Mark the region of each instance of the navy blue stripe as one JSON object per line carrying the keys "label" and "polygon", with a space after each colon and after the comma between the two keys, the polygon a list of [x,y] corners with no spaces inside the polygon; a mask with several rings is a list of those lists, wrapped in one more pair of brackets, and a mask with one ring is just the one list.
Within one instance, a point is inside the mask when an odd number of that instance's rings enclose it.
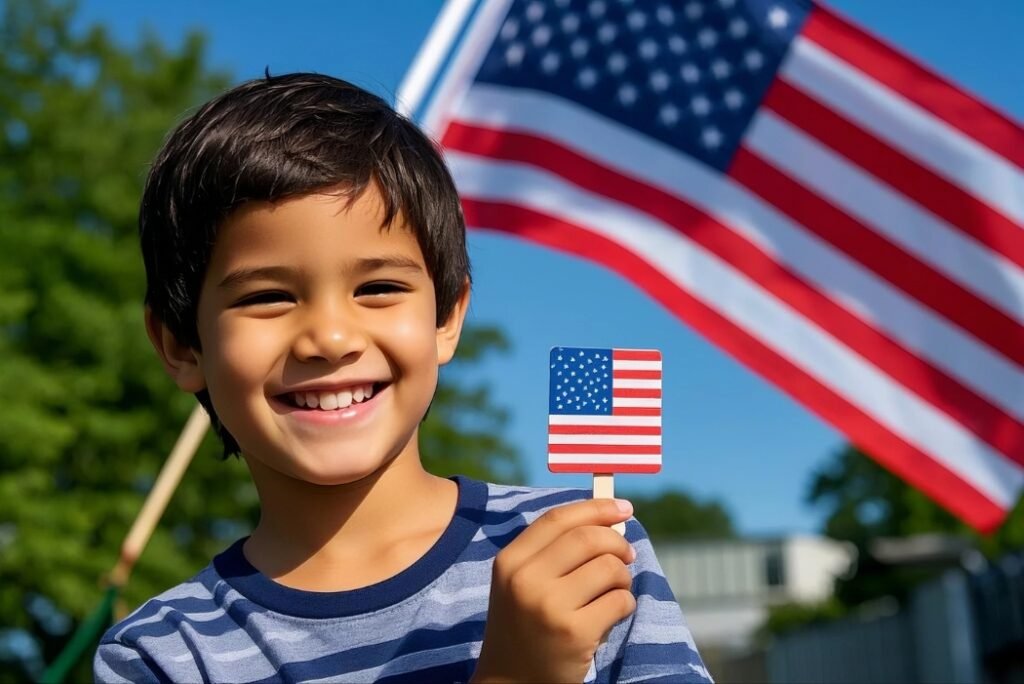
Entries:
{"label": "navy blue stripe", "polygon": [[665,578],[657,573],[650,571],[643,571],[634,576],[631,589],[635,596],[647,595],[657,600],[664,601],[675,601],[674,595]]}
{"label": "navy blue stripe", "polygon": [[482,640],[485,623],[484,619],[474,619],[440,629],[417,629],[398,638],[325,655],[308,661],[284,663],[276,675],[260,681],[266,684],[282,681],[301,681],[341,675],[352,672],[381,666],[399,657],[421,652],[427,652],[452,646],[465,645]]}
{"label": "navy blue stripe", "polygon": [[244,623],[239,623],[226,614],[210,620],[196,621],[177,611],[170,611],[160,621],[141,624],[133,624],[122,634],[121,641],[128,644],[137,643],[142,637],[153,638],[158,638],[179,633],[182,625],[187,625],[189,629],[203,636],[212,637],[218,637],[228,633],[238,631]]}
{"label": "navy blue stripe", "polygon": [[411,566],[397,575],[374,585],[353,590],[338,592],[309,592],[283,586],[264,576],[249,563],[242,550],[244,539],[238,541],[214,559],[214,566],[221,577],[240,593],[260,605],[280,613],[304,618],[326,618],[350,616],[382,609],[405,600],[439,577],[454,564],[479,528],[487,498],[487,487],[485,483],[458,476],[453,478],[459,486],[459,492],[456,512],[442,536],[427,553]]}

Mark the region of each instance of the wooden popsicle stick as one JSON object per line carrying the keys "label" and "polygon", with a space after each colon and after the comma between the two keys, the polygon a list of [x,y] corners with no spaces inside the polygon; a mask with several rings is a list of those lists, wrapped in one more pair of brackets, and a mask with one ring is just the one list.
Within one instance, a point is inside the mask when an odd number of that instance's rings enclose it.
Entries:
{"label": "wooden popsicle stick", "polygon": [[[599,499],[603,498],[610,499],[614,498],[614,476],[610,473],[594,473],[593,478],[593,499]],[[625,523],[621,522],[612,526],[613,529],[623,535],[625,534]]]}
{"label": "wooden popsicle stick", "polygon": [[210,425],[209,416],[201,406],[197,405],[190,416],[135,520],[122,545],[118,561],[108,577],[111,584],[120,587],[125,585],[137,560],[142,553],[155,527],[208,429]]}

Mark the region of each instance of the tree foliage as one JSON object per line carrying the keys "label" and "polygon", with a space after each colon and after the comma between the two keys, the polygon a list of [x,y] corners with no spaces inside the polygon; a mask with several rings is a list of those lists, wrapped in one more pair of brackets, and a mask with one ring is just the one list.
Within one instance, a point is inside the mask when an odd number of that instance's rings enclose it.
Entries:
{"label": "tree foliage", "polygon": [[[43,659],[52,660],[75,622],[88,613],[100,596],[100,579],[116,560],[119,545],[194,403],[166,378],[145,337],[142,318],[143,272],[136,239],[137,206],[147,166],[169,128],[193,107],[230,85],[229,75],[208,69],[202,35],[191,34],[180,47],[169,48],[149,34],[130,47],[118,45],[102,27],[73,31],[74,7],[45,0],[8,0],[0,4],[0,242],[0,394],[9,400],[0,417],[0,635],[0,657],[28,657],[32,644],[41,644]],[[258,500],[241,461],[221,461],[215,440],[208,436],[139,563],[122,598],[128,608],[191,575],[254,522]],[[502,480],[519,476],[517,454],[500,436],[504,418],[485,388],[443,379],[424,432],[428,466]],[[470,330],[453,370],[507,344],[498,330]],[[0,680],[22,678],[0,662]]]}
{"label": "tree foliage", "polygon": [[736,534],[729,512],[717,501],[703,502],[682,491],[670,490],[656,495],[645,496],[637,495],[628,497],[633,504],[636,518],[641,521],[651,538],[657,540],[684,539],[719,539],[734,538]]}

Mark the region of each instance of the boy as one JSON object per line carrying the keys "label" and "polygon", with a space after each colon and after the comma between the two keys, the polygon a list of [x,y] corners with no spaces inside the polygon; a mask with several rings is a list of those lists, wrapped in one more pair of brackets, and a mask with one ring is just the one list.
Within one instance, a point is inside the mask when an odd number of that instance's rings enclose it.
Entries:
{"label": "boy", "polygon": [[630,517],[628,502],[586,500],[586,492],[501,486],[428,474],[420,463],[416,432],[435,391],[438,368],[453,358],[469,299],[469,268],[460,203],[443,162],[431,143],[384,101],[344,81],[307,73],[247,82],[208,103],[173,132],[151,168],[140,210],[140,233],[147,274],[146,316],[149,335],[171,378],[205,405],[228,453],[241,453],[260,496],[261,517],[253,533],[219,555],[196,577],[151,600],[104,636],[94,662],[98,681],[592,681],[637,680],[708,681],[708,677],[641,526],[630,518],[625,539],[608,527]]}

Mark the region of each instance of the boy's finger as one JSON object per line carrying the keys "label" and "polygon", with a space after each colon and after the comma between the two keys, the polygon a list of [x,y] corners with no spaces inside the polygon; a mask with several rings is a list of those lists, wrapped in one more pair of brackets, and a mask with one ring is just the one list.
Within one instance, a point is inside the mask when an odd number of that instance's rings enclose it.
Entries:
{"label": "boy's finger", "polygon": [[614,557],[621,567],[633,562],[636,555],[630,544],[619,534],[609,527],[588,525],[569,529],[525,562],[524,569],[534,566],[542,568],[545,576],[555,578],[566,576],[596,558],[603,556]]}
{"label": "boy's finger", "polygon": [[620,588],[608,591],[577,611],[576,618],[580,624],[588,626],[599,636],[606,635],[616,623],[632,614],[636,610],[637,600],[629,590]]}
{"label": "boy's finger", "polygon": [[608,526],[626,520],[632,513],[632,506],[628,501],[616,499],[592,499],[572,503],[549,510],[530,525],[500,554],[502,563],[506,570],[514,570],[538,553],[567,531],[582,526]]}
{"label": "boy's finger", "polygon": [[574,611],[584,608],[608,592],[618,590],[630,590],[632,585],[632,576],[628,568],[617,556],[606,554],[592,559],[559,580],[557,590],[565,606]]}

